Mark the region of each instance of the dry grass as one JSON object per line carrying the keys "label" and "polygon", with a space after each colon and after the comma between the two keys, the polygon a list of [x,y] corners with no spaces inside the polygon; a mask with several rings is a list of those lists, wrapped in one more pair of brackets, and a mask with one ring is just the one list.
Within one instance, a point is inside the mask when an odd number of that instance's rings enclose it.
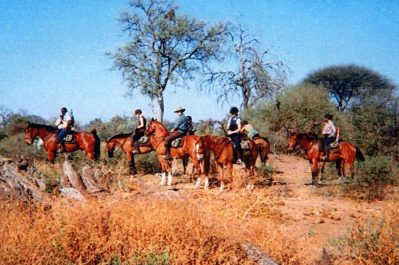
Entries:
{"label": "dry grass", "polygon": [[341,238],[334,242],[333,247],[334,247],[331,251],[334,255],[335,264],[387,264],[399,264],[399,213],[397,207],[397,201],[385,207],[382,215],[376,220],[374,219],[367,222],[358,222],[351,228],[350,233],[347,237]]}

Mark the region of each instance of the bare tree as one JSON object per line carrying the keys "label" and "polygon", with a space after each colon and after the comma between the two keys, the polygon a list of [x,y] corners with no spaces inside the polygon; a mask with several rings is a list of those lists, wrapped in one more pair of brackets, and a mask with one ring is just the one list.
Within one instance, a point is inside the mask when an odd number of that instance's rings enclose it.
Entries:
{"label": "bare tree", "polygon": [[223,104],[232,100],[235,96],[239,96],[242,100],[241,109],[247,109],[252,107],[261,100],[269,100],[273,98],[277,91],[284,87],[286,79],[286,73],[284,64],[280,61],[273,58],[269,51],[261,51],[256,47],[260,44],[257,39],[249,37],[241,27],[236,31],[232,32],[233,40],[233,44],[231,48],[232,61],[231,65],[236,69],[209,72],[207,78],[203,83],[203,87],[209,85],[212,91],[218,92],[218,102]]}
{"label": "bare tree", "polygon": [[114,68],[122,71],[123,77],[129,84],[128,94],[132,95],[133,91],[138,90],[152,100],[156,100],[159,108],[158,120],[163,121],[164,105],[164,91],[170,83],[176,84],[180,81],[190,80],[194,78],[193,73],[197,74],[206,69],[211,61],[220,59],[218,54],[228,34],[228,26],[222,23],[209,27],[206,23],[177,14],[178,7],[170,0],[133,0],[129,2],[130,11],[121,14],[120,20],[123,26],[123,31],[127,33],[130,40],[113,54],[108,54],[114,59]]}

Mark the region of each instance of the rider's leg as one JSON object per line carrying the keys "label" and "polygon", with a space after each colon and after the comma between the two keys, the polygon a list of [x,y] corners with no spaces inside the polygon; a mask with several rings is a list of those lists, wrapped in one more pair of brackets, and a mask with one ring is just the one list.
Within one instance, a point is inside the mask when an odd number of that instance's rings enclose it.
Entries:
{"label": "rider's leg", "polygon": [[173,140],[178,137],[182,135],[182,133],[178,131],[176,131],[165,137],[164,141],[165,147],[165,159],[171,159],[171,155],[170,151],[171,145],[172,140]]}
{"label": "rider's leg", "polygon": [[68,131],[64,129],[60,129],[62,130],[58,133],[57,138],[58,141],[60,145],[59,151],[62,152],[66,151],[65,150],[65,145],[64,138],[68,133]]}

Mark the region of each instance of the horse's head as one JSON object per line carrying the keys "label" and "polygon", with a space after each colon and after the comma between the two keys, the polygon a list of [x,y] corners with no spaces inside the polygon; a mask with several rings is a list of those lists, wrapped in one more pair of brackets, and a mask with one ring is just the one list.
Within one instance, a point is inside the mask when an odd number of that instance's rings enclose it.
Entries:
{"label": "horse's head", "polygon": [[151,135],[155,133],[156,129],[156,120],[153,118],[152,118],[148,125],[148,127],[146,131],[147,136],[148,135]]}
{"label": "horse's head", "polygon": [[167,136],[168,134],[168,132],[164,125],[155,119],[153,117],[149,123],[146,132],[147,135],[157,134],[159,136]]}
{"label": "horse's head", "polygon": [[112,141],[108,141],[110,140],[106,141],[106,146],[108,154],[109,159],[110,158],[113,158],[114,154],[115,147],[115,143]]}
{"label": "horse's head", "polygon": [[289,133],[289,141],[287,149],[290,152],[292,152],[297,145],[298,145],[299,133],[298,131],[290,130]]}
{"label": "horse's head", "polygon": [[37,137],[38,133],[38,128],[34,127],[29,121],[25,130],[25,142],[30,145],[31,144],[32,144],[34,139]]}

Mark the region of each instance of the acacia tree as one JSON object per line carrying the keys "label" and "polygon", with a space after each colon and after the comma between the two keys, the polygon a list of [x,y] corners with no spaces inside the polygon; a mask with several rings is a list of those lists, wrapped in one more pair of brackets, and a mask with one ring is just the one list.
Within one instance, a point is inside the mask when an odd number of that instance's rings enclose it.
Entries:
{"label": "acacia tree", "polygon": [[232,33],[233,38],[230,52],[233,62],[229,64],[237,69],[209,72],[208,77],[203,85],[211,85],[211,89],[216,89],[219,94],[217,101],[223,103],[228,102],[237,95],[241,98],[241,109],[245,110],[254,106],[258,101],[266,99],[271,99],[277,91],[284,87],[286,79],[286,75],[285,68],[282,62],[277,60],[267,61],[271,55],[267,50],[262,52],[256,47],[260,44],[257,39],[249,37],[241,27]]}
{"label": "acacia tree", "polygon": [[386,77],[374,71],[367,68],[355,65],[339,65],[337,66],[330,66],[317,70],[309,75],[303,82],[318,85],[322,85],[329,90],[330,93],[337,103],[337,108],[339,111],[343,111],[349,106],[351,102],[358,103],[367,100],[371,95],[377,98],[386,95],[391,95],[395,89],[395,85]]}
{"label": "acacia tree", "polygon": [[178,7],[170,0],[132,0],[129,4],[130,10],[121,14],[120,20],[123,26],[123,32],[127,33],[130,40],[122,47],[118,48],[114,54],[110,54],[114,61],[114,68],[122,71],[123,78],[128,82],[128,94],[132,95],[133,91],[138,90],[152,100],[156,100],[159,108],[158,118],[162,122],[164,110],[164,92],[168,85],[180,81],[184,84],[186,80],[190,80],[194,78],[193,72],[197,74],[208,67],[210,61],[220,59],[220,51],[228,32],[228,25],[220,23],[211,27],[201,21],[176,14]]}

